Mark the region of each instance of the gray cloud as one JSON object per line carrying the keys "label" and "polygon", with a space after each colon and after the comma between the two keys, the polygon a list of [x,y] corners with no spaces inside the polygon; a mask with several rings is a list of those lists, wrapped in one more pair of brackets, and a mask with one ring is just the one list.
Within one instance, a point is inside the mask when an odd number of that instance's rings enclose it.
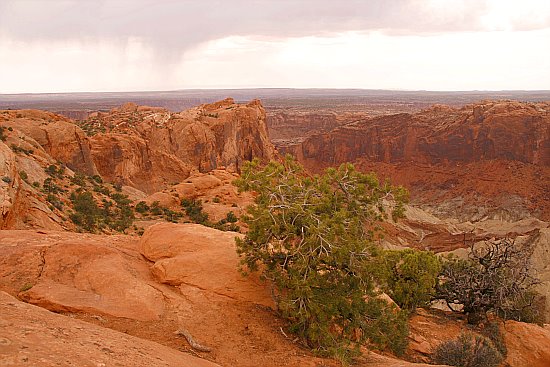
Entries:
{"label": "gray cloud", "polygon": [[430,7],[422,0],[306,0],[299,1],[279,0],[270,1],[254,0],[221,1],[217,0],[178,1],[174,0],[99,0],[95,1],[55,0],[3,0],[0,4],[0,33],[18,40],[31,41],[73,40],[90,41],[105,40],[124,41],[130,37],[139,37],[158,49],[181,51],[201,42],[229,35],[245,35],[281,37],[316,35],[325,35],[337,32],[378,30],[395,34],[417,34],[481,30],[480,17],[487,12],[486,0],[466,0],[455,2],[459,7],[447,9]]}

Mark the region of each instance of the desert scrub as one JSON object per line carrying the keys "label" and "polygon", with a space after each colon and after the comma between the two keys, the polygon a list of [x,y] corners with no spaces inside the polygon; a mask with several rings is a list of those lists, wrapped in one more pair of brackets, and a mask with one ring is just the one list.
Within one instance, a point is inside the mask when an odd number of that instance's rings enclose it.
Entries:
{"label": "desert scrub", "polygon": [[74,211],[69,217],[78,227],[87,232],[94,232],[108,228],[119,232],[123,232],[132,225],[135,218],[134,211],[130,205],[130,201],[127,196],[120,193],[112,193],[108,198],[103,198],[101,202],[101,206],[98,205],[91,192],[85,190],[80,188],[71,193],[70,197]]}
{"label": "desert scrub", "polygon": [[441,269],[441,264],[439,259],[432,252],[409,249],[402,250],[386,250],[381,252],[379,258],[379,264],[376,268],[380,271],[379,280],[383,289],[401,308],[410,312],[414,311],[418,307],[425,307],[429,305],[435,294],[438,275]]}
{"label": "desert scrub", "polygon": [[33,154],[34,151],[31,149],[26,149],[17,145],[13,144],[11,144],[10,147],[14,153],[22,153],[26,155],[30,155]]}
{"label": "desert scrub", "polygon": [[65,167],[62,165],[58,166],[54,164],[50,164],[45,170],[45,174],[46,173],[52,177],[62,179],[65,172]]}
{"label": "desert scrub", "polygon": [[145,213],[149,212],[150,208],[144,201],[141,201],[136,204],[135,209],[138,213],[143,214],[147,214]]}
{"label": "desert scrub", "polygon": [[181,204],[190,220],[195,223],[206,225],[208,222],[208,213],[203,212],[203,208],[201,200],[189,199],[185,198],[181,200]]}
{"label": "desert scrub", "polygon": [[27,181],[28,179],[28,175],[25,171],[21,170],[20,172],[19,170],[19,175],[22,180]]}
{"label": "desert scrub", "polygon": [[505,238],[500,240],[486,241],[484,245],[478,248],[471,245],[468,259],[460,259],[450,256],[444,259],[440,276],[441,281],[437,285],[436,298],[444,300],[453,311],[453,305],[463,305],[462,312],[466,313],[469,323],[475,325],[487,320],[487,313],[493,313],[505,319],[527,317],[531,313],[530,319],[536,320],[537,315],[536,302],[538,295],[533,288],[541,282],[531,270],[531,257],[534,247],[529,243],[522,245],[517,244],[512,240]]}
{"label": "desert scrub", "polygon": [[503,357],[494,345],[489,338],[479,335],[471,333],[463,333],[457,339],[445,342],[439,345],[432,356],[433,360],[436,364],[443,364],[460,367],[496,367],[502,362]]}

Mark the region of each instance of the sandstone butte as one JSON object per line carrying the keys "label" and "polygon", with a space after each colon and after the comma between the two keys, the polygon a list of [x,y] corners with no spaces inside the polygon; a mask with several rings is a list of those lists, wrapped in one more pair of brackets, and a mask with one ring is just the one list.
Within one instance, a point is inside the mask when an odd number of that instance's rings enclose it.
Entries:
{"label": "sandstone butte", "polygon": [[[338,366],[335,361],[316,358],[284,331],[284,322],[276,316],[267,285],[253,277],[243,278],[237,270],[234,234],[198,225],[143,220],[138,224],[146,229],[142,236],[133,231],[126,235],[76,233],[65,212],[53,207],[34,183],[53,177],[45,171],[62,161],[69,177],[79,173],[122,185],[122,191],[135,201],[156,202],[176,210],[182,198],[200,198],[212,219],[219,220],[232,210],[239,215],[252,200],[231,185],[244,161],[257,157],[266,161],[278,155],[269,141],[265,111],[258,100],[244,105],[228,99],[174,114],[164,109],[127,104],[108,112],[96,112],[78,125],[72,120],[41,110],[0,111],[0,122],[6,141],[0,141],[0,178],[0,235],[0,365],[161,366]],[[376,169],[400,183],[410,184],[413,194],[434,201],[428,212],[416,205],[408,206],[405,220],[387,224],[386,246],[427,248],[437,251],[463,251],[465,236],[474,241],[513,235],[519,241],[533,241],[536,245],[533,263],[546,282],[541,290],[550,296],[550,230],[547,224],[549,145],[548,103],[486,102],[457,109],[440,106],[419,113],[365,118],[358,115],[321,119],[318,126],[354,120],[327,133],[300,138],[292,149],[312,171],[350,159],[365,169]],[[464,321],[441,312],[421,312],[411,320],[411,336],[406,358],[415,363],[367,351],[358,366],[425,366],[434,347],[465,329]],[[550,328],[508,321],[504,327],[510,366],[550,366]],[[184,328],[212,352],[196,352],[175,331]],[[473,186],[487,201],[473,222],[471,210],[476,204],[468,194]],[[68,193],[77,187],[68,177],[54,179],[63,190],[59,198],[69,206]],[[462,207],[465,217],[449,220],[448,213]],[[504,211],[498,211],[504,196],[514,198]],[[283,119],[278,126],[289,126]]]}

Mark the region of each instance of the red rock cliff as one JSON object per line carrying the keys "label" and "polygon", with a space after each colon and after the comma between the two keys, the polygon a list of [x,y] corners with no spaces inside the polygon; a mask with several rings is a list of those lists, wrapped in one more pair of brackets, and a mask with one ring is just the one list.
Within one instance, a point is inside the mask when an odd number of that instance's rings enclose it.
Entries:
{"label": "red rock cliff", "polygon": [[[438,206],[449,215],[458,209],[464,211],[469,219],[479,219],[489,214],[485,207],[499,208],[501,216],[517,219],[532,213],[542,218],[550,218],[550,204],[547,184],[550,180],[550,103],[526,103],[506,101],[497,101],[468,105],[458,109],[445,106],[436,106],[415,114],[400,114],[375,117],[340,127],[330,132],[312,136],[294,148],[294,152],[309,169],[316,170],[345,162],[356,162],[362,169],[376,172],[410,188],[416,201]],[[442,209],[441,203],[450,200],[456,201]]]}
{"label": "red rock cliff", "polygon": [[97,124],[107,129],[107,132],[95,135],[91,139],[94,160],[101,175],[109,181],[118,181],[150,193],[160,190],[171,184],[182,181],[194,170],[205,172],[221,167],[239,171],[244,161],[257,157],[264,160],[270,160],[276,152],[268,139],[265,124],[265,111],[260,102],[256,100],[245,105],[235,104],[231,98],[211,104],[207,104],[178,113],[172,113],[161,108],[140,107],[133,104],[127,104],[106,114],[92,115],[89,120],[90,125]]}

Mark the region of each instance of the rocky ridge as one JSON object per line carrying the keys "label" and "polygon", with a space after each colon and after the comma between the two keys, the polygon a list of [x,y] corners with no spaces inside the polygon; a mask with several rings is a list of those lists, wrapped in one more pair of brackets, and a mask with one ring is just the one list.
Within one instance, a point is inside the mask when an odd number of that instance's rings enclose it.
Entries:
{"label": "rocky ridge", "polygon": [[235,104],[231,98],[211,104],[207,104],[177,113],[172,113],[162,108],[144,107],[129,103],[108,113],[99,113],[91,115],[83,126],[101,131],[90,137],[94,161],[102,177],[109,181],[116,181],[139,189],[148,193],[159,191],[188,177],[191,171],[208,172],[214,169],[223,167],[238,172],[244,161],[257,157],[264,160],[268,160],[274,157],[275,151],[268,139],[265,124],[265,111],[260,102],[255,100],[245,105]]}
{"label": "rocky ridge", "polygon": [[[68,193],[75,188],[70,181],[75,175],[96,176],[107,182],[126,186],[129,193],[136,197],[144,197],[182,182],[193,174],[207,173],[217,168],[238,172],[244,161],[257,157],[266,161],[275,156],[275,151],[267,137],[265,125],[265,111],[258,100],[244,105],[235,104],[230,98],[216,103],[203,105],[178,113],[172,113],[160,108],[137,106],[133,104],[127,104],[108,113],[93,113],[87,122],[80,124],[85,131],[71,120],[53,113],[32,110],[0,111],[0,123],[3,139],[0,143],[0,214],[0,228],[30,228],[73,229],[70,223],[66,223],[61,209],[50,205],[43,184],[48,178],[59,188],[56,193],[63,204],[69,202]],[[64,174],[47,173],[47,168],[53,165],[63,168]]]}
{"label": "rocky ridge", "polygon": [[550,179],[550,103],[528,103],[508,101],[487,101],[459,108],[436,106],[414,114],[406,113],[369,118],[339,127],[329,132],[312,136],[290,150],[310,169],[314,171],[345,162],[354,162],[363,170],[376,172],[381,176],[389,178],[395,184],[403,184],[410,189],[416,204],[424,204],[439,216],[456,217],[457,212],[465,220],[472,219],[479,220],[487,217],[516,220],[533,215],[544,220],[550,219],[550,193],[546,184]]}

